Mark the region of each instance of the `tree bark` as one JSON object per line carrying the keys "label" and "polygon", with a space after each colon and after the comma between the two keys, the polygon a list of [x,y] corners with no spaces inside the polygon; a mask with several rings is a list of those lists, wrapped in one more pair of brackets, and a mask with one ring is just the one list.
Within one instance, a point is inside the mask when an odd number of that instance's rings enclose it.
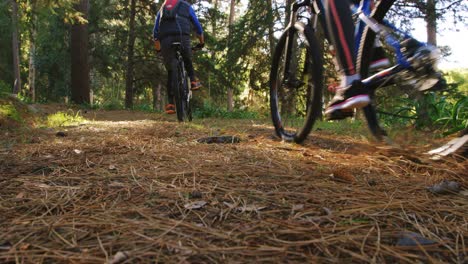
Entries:
{"label": "tree bark", "polygon": [[159,85],[153,87],[153,109],[154,111],[158,111],[162,110],[161,89],[161,84],[157,84]]}
{"label": "tree bark", "polygon": [[14,81],[13,92],[14,95],[18,95],[21,89],[20,63],[19,46],[18,22],[18,4],[16,0],[12,0],[11,2],[12,6],[12,24],[13,30],[12,34],[13,62]]}
{"label": "tree bark", "polygon": [[131,0],[130,13],[129,29],[127,57],[126,81],[126,85],[125,106],[127,108],[133,108],[134,86],[133,88],[134,58],[134,48],[136,36],[135,33],[135,27],[136,5],[136,0]]}
{"label": "tree bark", "polygon": [[274,33],[274,24],[273,5],[272,0],[267,0],[267,3],[269,7],[268,14],[269,19],[268,32],[269,41],[270,51],[271,56],[273,56],[274,48],[275,48]]}
{"label": "tree bark", "polygon": [[[88,57],[88,28],[87,23],[77,23],[72,25],[71,32],[71,101],[77,104],[90,103],[90,73]],[[89,0],[80,0],[75,6],[76,11],[82,13],[84,19],[87,19],[89,7]]]}
{"label": "tree bark", "polygon": [[31,22],[30,39],[29,62],[29,74],[28,79],[29,89],[29,93],[31,101],[34,102],[36,101],[36,88],[35,84],[36,74],[35,60],[36,40],[37,31],[36,26],[36,1],[32,0],[31,3]]}
{"label": "tree bark", "polygon": [[286,0],[286,8],[285,12],[286,10],[285,23],[285,27],[289,24],[291,16],[291,7],[294,1],[295,0]]}
{"label": "tree bark", "polygon": [[[227,109],[230,113],[231,112],[233,111],[234,103],[234,96],[233,87],[231,87],[235,84],[232,84],[228,86],[227,91]],[[231,34],[233,23],[234,25],[235,9],[235,0],[231,0],[230,10],[229,21],[229,44],[230,42]]]}
{"label": "tree bark", "polygon": [[[211,22],[212,29],[212,33],[211,33],[214,39],[217,39],[217,21],[218,17],[215,15],[214,15]],[[208,74],[208,97],[211,97],[211,75],[209,71]],[[216,53],[214,48],[211,52],[211,61],[216,61]],[[215,12],[218,12],[218,0],[214,0],[214,8]]]}
{"label": "tree bark", "polygon": [[427,42],[432,45],[437,46],[437,20],[436,5],[435,0],[428,0],[427,2],[426,19],[425,17],[427,28]]}

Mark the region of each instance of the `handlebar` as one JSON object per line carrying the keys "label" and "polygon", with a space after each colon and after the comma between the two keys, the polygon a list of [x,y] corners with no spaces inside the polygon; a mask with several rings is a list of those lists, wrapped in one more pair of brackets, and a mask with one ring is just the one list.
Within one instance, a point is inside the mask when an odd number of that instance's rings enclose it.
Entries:
{"label": "handlebar", "polygon": [[205,44],[203,42],[203,44],[201,43],[196,44],[198,45],[192,46],[192,51],[195,51],[193,52],[199,51],[203,49]]}
{"label": "handlebar", "polygon": [[[191,47],[191,50],[195,52],[195,51],[199,51],[203,49],[205,45],[204,43],[199,43],[196,45]],[[175,42],[173,43],[172,44],[173,48],[180,49],[181,49],[181,43],[179,42]],[[159,52],[160,54],[161,50],[156,50],[158,54]]]}

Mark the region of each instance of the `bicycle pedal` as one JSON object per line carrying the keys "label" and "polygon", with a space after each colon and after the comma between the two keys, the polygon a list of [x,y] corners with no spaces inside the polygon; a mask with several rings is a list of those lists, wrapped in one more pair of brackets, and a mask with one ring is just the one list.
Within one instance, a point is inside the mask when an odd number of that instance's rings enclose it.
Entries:
{"label": "bicycle pedal", "polygon": [[446,78],[440,77],[436,78],[428,78],[419,85],[418,89],[420,92],[433,91],[439,91],[443,90],[447,88],[447,83],[445,79]]}

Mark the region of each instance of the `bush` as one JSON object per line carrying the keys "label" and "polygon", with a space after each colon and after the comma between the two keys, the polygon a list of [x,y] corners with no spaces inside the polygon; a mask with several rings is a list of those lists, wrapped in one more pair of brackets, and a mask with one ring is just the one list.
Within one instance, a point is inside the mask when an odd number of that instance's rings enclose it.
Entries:
{"label": "bush", "polygon": [[86,119],[82,117],[80,111],[77,111],[76,114],[71,110],[70,110],[66,112],[58,112],[54,114],[52,114],[47,117],[46,124],[49,127],[54,127],[73,126],[78,125],[85,122],[87,120]]}
{"label": "bush", "polygon": [[8,103],[0,105],[0,117],[5,117],[13,120],[19,122],[23,121],[22,120],[20,113],[17,110],[14,105],[10,103]]}
{"label": "bush", "polygon": [[261,116],[257,113],[246,110],[236,109],[231,112],[229,112],[225,109],[221,107],[216,106],[212,103],[208,101],[205,101],[202,107],[195,108],[194,115],[197,118],[216,118],[239,119],[255,119]]}
{"label": "bush", "polygon": [[106,110],[117,110],[124,109],[124,106],[122,101],[116,98],[114,98],[104,102],[101,107]]}
{"label": "bush", "polygon": [[0,80],[0,97],[5,97],[11,94],[12,91],[11,90],[10,86],[6,83],[4,81]]}

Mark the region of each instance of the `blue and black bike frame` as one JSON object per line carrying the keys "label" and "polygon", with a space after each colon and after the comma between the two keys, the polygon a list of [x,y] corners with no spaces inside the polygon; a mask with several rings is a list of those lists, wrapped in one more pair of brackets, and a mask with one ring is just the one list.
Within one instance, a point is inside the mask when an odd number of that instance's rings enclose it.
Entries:
{"label": "blue and black bike frame", "polygon": [[[395,65],[387,69],[381,71],[363,80],[364,85],[370,90],[374,90],[390,82],[390,78],[396,74],[404,70],[411,70],[411,64],[402,52],[402,48],[399,40],[393,35],[398,35],[405,39],[412,39],[419,46],[425,46],[426,44],[413,39],[410,35],[400,30],[388,21],[384,20],[380,23],[376,21],[371,17],[373,9],[373,0],[364,0],[358,5],[354,5],[352,9],[354,16],[358,17],[358,22],[355,28],[355,51],[357,56],[362,40],[364,31],[367,26],[378,36],[380,36],[385,42],[385,43],[393,49],[395,53]],[[391,29],[392,33],[387,30],[387,28]]]}

